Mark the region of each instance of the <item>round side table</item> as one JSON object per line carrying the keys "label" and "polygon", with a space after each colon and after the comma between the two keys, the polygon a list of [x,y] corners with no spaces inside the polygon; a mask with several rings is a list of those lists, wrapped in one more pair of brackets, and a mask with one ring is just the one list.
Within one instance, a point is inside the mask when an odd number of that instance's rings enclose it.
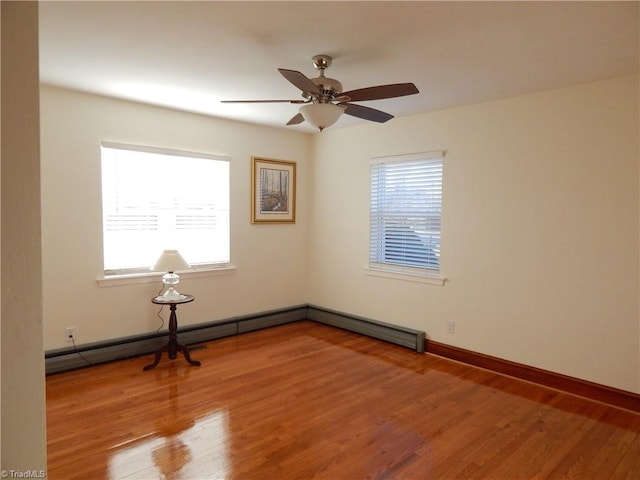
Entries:
{"label": "round side table", "polygon": [[200,366],[202,362],[196,361],[191,359],[188,349],[185,345],[179,343],[177,339],[177,315],[176,313],[177,305],[192,302],[195,298],[191,295],[183,295],[184,298],[171,300],[164,300],[160,297],[155,297],[151,299],[152,303],[159,305],[170,305],[169,336],[168,343],[156,352],[153,363],[144,367],[144,371],[150,370],[156,367],[160,360],[163,352],[168,352],[168,359],[176,359],[178,351],[182,353],[189,364],[196,366]]}

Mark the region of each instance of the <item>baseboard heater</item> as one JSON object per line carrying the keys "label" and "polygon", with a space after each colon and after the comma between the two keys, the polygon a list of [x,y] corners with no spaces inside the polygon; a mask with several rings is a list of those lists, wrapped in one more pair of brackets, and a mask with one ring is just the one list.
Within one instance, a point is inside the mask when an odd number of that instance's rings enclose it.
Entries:
{"label": "baseboard heater", "polygon": [[[163,333],[131,336],[109,341],[84,344],[74,348],[63,348],[45,352],[45,371],[47,375],[112,361],[153,353],[167,343],[167,332]],[[209,322],[192,326],[178,328],[179,342],[188,345],[192,345],[252,331],[306,319],[307,305],[302,305],[285,309]]]}
{"label": "baseboard heater", "polygon": [[[301,305],[288,308],[210,322],[178,329],[179,342],[191,346],[213,340],[303,320],[309,320],[347,330],[399,345],[424,353],[425,333],[420,331],[350,315],[310,305]],[[47,375],[104,363],[153,353],[167,343],[167,333],[163,333],[131,336],[110,341],[85,344],[79,346],[45,351],[45,370]]]}
{"label": "baseboard heater", "polygon": [[316,322],[340,328],[388,342],[407,347],[420,353],[424,353],[425,343],[425,332],[352,315],[349,315],[315,306],[309,304],[307,312],[307,318]]}

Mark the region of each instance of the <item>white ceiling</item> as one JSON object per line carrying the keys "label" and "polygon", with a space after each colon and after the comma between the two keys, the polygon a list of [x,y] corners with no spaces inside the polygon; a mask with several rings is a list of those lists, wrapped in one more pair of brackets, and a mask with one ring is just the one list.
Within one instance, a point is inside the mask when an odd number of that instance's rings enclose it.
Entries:
{"label": "white ceiling", "polygon": [[[310,58],[317,54],[331,54],[335,59],[325,75],[338,79],[346,90],[390,83],[414,82],[421,93],[407,97],[366,102],[361,104],[402,116],[592,81],[639,71],[639,2],[354,2],[274,1],[196,2],[184,1],[162,2],[61,2],[45,1],[40,3],[40,75],[43,83],[227,118],[311,132],[308,124],[285,127],[285,123],[297,112],[297,104],[220,104],[223,99],[301,99],[300,92],[279,74],[278,67],[300,71],[311,78],[317,75]],[[332,129],[367,121],[344,115]]]}

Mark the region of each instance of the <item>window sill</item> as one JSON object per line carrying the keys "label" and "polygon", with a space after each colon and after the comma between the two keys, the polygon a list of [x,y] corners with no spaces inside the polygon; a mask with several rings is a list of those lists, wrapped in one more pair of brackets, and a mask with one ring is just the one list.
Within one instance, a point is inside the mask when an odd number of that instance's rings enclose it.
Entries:
{"label": "window sill", "polygon": [[[124,274],[104,276],[97,278],[97,282],[100,287],[106,287],[135,284],[150,283],[160,282],[163,272],[150,272],[146,273]],[[201,278],[206,277],[224,275],[228,275],[232,273],[237,269],[234,265],[220,268],[197,268],[192,270],[179,273],[181,279]]]}
{"label": "window sill", "polygon": [[434,285],[443,287],[447,279],[446,278],[434,275],[418,274],[403,272],[399,272],[388,270],[372,268],[367,265],[364,269],[367,275],[394,279],[404,281]]}

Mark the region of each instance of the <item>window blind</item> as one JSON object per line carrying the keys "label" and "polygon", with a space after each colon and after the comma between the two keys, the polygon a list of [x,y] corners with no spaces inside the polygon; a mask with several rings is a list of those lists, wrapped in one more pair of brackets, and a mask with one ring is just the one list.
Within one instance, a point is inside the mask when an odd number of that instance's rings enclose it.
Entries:
{"label": "window blind", "polygon": [[413,273],[435,273],[440,270],[443,152],[438,151],[406,156],[377,158],[371,162],[370,232],[370,267]]}
{"label": "window blind", "polygon": [[102,173],[104,268],[106,274],[126,273],[147,270],[165,248],[176,248],[191,265],[226,265],[229,261],[229,158],[203,154],[105,143],[102,147]]}

